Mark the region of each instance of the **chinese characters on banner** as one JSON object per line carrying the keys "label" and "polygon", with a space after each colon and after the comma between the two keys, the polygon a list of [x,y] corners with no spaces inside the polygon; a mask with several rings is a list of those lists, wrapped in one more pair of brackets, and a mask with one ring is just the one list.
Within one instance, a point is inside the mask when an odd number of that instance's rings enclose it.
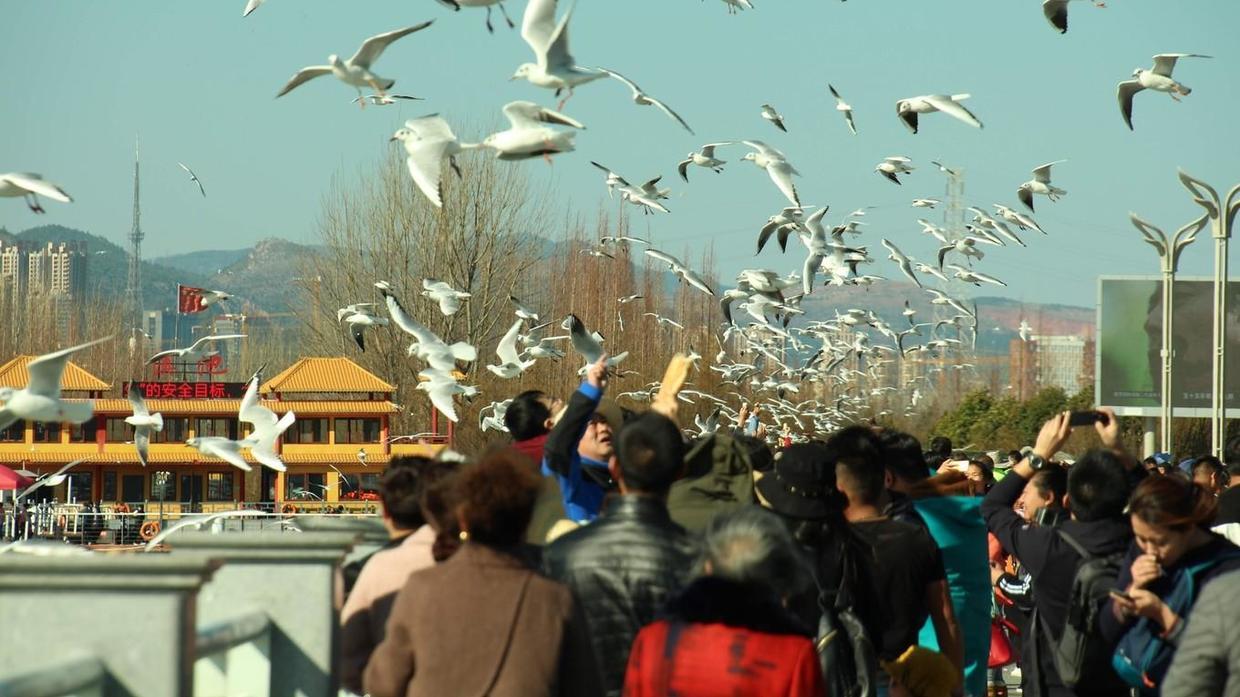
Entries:
{"label": "chinese characters on banner", "polygon": [[247,383],[225,382],[167,382],[145,381],[131,382],[125,381],[122,386],[123,396],[127,398],[131,389],[138,389],[146,399],[237,399],[242,397]]}
{"label": "chinese characters on banner", "polygon": [[190,314],[202,312],[208,308],[202,304],[204,289],[195,287],[185,286],[178,284],[178,312],[182,314]]}

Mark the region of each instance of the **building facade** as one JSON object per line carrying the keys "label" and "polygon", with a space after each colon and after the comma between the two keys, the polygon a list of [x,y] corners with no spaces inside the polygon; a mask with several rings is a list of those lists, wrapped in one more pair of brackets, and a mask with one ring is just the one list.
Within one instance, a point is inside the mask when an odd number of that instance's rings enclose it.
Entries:
{"label": "building facade", "polygon": [[1058,387],[1071,396],[1092,383],[1094,378],[1094,338],[1068,335],[1034,335],[1027,341],[1014,339],[1010,342],[1009,359],[1011,383],[1017,399],[1027,399],[1043,388]]}

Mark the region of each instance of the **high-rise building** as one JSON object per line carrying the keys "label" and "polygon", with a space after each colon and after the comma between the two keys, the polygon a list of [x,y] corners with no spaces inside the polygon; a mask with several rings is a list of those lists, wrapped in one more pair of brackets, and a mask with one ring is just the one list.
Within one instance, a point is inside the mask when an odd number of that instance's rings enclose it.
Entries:
{"label": "high-rise building", "polygon": [[0,240],[0,283],[4,288],[7,297],[24,297],[28,288],[28,264],[22,245],[15,243],[5,243]]}
{"label": "high-rise building", "polygon": [[86,246],[84,242],[47,242],[45,247],[27,252],[26,257],[26,286],[29,294],[37,294],[76,298],[84,297],[86,287],[86,265],[87,261]]}
{"label": "high-rise building", "polygon": [[[1013,385],[1018,391],[1018,397],[1027,398],[1037,389],[1058,387],[1071,396],[1093,382],[1094,341],[1091,337],[1056,335],[1034,335],[1028,342],[1012,341],[1010,361],[1014,367]],[[1036,381],[1036,387],[1027,384],[1031,372]],[[1029,393],[1022,393],[1020,388],[1028,389]]]}

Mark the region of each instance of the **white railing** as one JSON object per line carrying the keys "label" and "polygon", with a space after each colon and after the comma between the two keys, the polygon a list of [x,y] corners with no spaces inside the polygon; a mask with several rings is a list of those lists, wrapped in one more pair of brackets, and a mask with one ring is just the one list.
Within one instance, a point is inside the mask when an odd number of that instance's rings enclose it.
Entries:
{"label": "white railing", "polygon": [[197,657],[194,664],[194,697],[228,697],[245,694],[251,697],[269,697],[271,682],[271,620],[265,613],[255,612],[197,630],[196,647]]}
{"label": "white railing", "polygon": [[92,655],[82,654],[45,668],[0,679],[0,697],[104,697],[107,673],[100,659]]}

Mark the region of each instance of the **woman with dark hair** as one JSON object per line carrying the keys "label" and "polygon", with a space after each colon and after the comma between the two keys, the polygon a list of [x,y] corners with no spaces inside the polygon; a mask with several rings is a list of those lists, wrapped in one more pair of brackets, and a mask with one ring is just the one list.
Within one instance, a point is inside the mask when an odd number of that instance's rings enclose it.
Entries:
{"label": "woman with dark hair", "polygon": [[519,551],[538,493],[539,480],[522,457],[510,450],[498,450],[456,475],[452,500],[463,545],[448,561],[412,574],[394,602],[384,641],[375,651],[365,671],[364,687],[372,697],[406,697],[416,695],[486,694],[495,697],[601,695],[598,670],[582,617],[569,588],[543,577],[527,565]]}
{"label": "woman with dark hair", "polygon": [[[1121,565],[1115,591],[1107,601],[1111,611],[1101,613],[1101,631],[1110,642],[1119,642],[1114,663],[1117,672],[1142,694],[1156,694],[1188,619],[1188,614],[1201,587],[1217,576],[1240,569],[1240,549],[1208,528],[1216,516],[1216,496],[1196,483],[1175,477],[1150,477],[1141,482],[1134,491],[1127,507],[1136,540]],[[1155,650],[1147,648],[1155,640],[1166,649]]]}
{"label": "woman with dark hair", "polygon": [[966,471],[966,478],[978,485],[979,490],[976,495],[983,495],[992,487],[995,482],[993,467],[993,463],[988,456],[982,456],[975,459],[971,459],[968,463]]}

